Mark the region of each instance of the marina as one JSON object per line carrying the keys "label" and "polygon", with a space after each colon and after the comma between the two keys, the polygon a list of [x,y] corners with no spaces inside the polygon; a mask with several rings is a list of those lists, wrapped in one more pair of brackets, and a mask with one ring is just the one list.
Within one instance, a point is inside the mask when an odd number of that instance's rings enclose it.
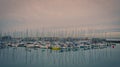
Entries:
{"label": "marina", "polygon": [[[118,38],[114,38],[107,34],[106,36],[106,33],[110,33],[111,32],[99,33],[103,36],[100,37],[98,34],[99,37],[95,36],[98,35],[95,33],[88,36],[87,35],[83,36],[86,33],[79,34],[82,32],[74,30],[74,35],[73,32],[69,32],[69,34],[65,34],[65,31],[61,33],[61,31],[57,31],[60,33],[58,33],[54,31],[50,32],[55,34],[53,34],[48,36],[45,32],[40,33],[39,34],[37,30],[37,36],[36,34],[34,37],[29,35],[31,34],[29,31],[26,31],[24,36],[18,32],[5,34],[2,33],[0,37],[0,66],[5,67],[11,66],[12,67],[34,67],[115,67],[113,66],[118,67],[120,66],[119,61],[120,63],[119,55],[120,57],[120,39]],[[35,34],[36,32],[34,33],[33,34]],[[62,35],[61,37],[59,36]],[[43,33],[45,34],[42,34]],[[66,36],[67,35],[69,36]]]}
{"label": "marina", "polygon": [[114,47],[110,46],[105,47],[101,49],[101,48],[88,49],[84,48],[72,48],[56,50],[57,49],[53,50],[49,49],[33,48],[19,47],[9,47],[2,49],[0,49],[0,64],[2,67],[6,67],[10,66],[14,67],[15,66],[20,67],[18,66],[27,67],[34,67],[32,66],[38,67],[42,67],[40,66],[45,67],[73,67],[75,66],[80,67],[78,66],[87,67],[97,67],[95,66],[101,67],[101,66],[103,67],[108,66],[106,67],[111,67],[116,66],[116,67],[120,65],[118,62],[120,61],[120,59],[118,59],[120,55],[119,52],[120,54],[120,44],[116,44]]}
{"label": "marina", "polygon": [[120,0],[0,0],[0,67],[120,67]]}
{"label": "marina", "polygon": [[26,39],[20,38],[14,38],[6,36],[4,36],[1,38],[0,45],[0,65],[3,67],[9,67],[7,66],[16,67],[14,66],[20,67],[18,66],[27,67],[34,67],[32,66],[39,67],[74,67],[74,66],[78,67],[82,66],[83,67],[94,67],[98,66],[103,67],[108,66],[106,67],[120,66],[120,64],[117,62],[120,62],[120,59],[118,59],[120,55],[119,53],[120,51],[120,44],[118,39],[116,43],[116,40],[113,41],[105,39],[97,38],[88,39],[84,38],[57,38],[53,37],[48,39],[49,38],[39,38],[41,39],[35,38],[36,39],[28,38],[24,38]]}

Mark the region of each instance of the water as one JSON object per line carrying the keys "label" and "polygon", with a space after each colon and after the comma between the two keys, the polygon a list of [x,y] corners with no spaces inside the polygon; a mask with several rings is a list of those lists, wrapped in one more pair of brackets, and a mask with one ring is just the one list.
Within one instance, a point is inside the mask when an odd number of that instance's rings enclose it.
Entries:
{"label": "water", "polygon": [[23,47],[16,47],[18,48],[11,47],[3,49],[0,49],[0,67],[120,67],[120,45],[116,45],[115,48],[109,47],[102,49],[95,49],[85,50],[81,49],[67,50],[55,51],[48,49],[37,49],[31,48],[27,49]]}

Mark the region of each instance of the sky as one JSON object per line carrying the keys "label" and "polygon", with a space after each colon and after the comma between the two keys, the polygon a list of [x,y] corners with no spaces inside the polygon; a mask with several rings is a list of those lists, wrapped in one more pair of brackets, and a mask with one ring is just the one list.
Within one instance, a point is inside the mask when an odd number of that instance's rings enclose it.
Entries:
{"label": "sky", "polygon": [[40,30],[44,28],[44,30],[53,29],[65,29],[70,31],[68,32],[72,32],[70,30],[75,28],[79,29],[88,30],[97,30],[97,32],[101,31],[106,32],[114,32],[114,36],[118,37],[119,35],[120,37],[120,33],[115,33],[115,32],[119,32],[120,32],[120,0],[0,0],[0,32],[17,31],[23,31],[27,29],[35,31],[36,30]]}

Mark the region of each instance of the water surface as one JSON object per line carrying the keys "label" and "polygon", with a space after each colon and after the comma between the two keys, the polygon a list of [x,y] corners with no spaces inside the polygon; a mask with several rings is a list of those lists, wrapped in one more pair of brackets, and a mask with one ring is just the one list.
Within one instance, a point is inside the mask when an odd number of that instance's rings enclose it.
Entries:
{"label": "water surface", "polygon": [[80,49],[73,49],[65,50],[55,51],[48,49],[30,48],[18,47],[16,48],[12,47],[1,49],[0,50],[0,67],[120,67],[120,45],[116,45],[115,48],[109,47],[102,49],[92,49],[88,50]]}

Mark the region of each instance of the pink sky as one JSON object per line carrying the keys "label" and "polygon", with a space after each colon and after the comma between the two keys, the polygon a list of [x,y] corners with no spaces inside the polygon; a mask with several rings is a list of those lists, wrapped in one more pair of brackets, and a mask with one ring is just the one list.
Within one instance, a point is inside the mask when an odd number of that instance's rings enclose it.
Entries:
{"label": "pink sky", "polygon": [[0,0],[0,31],[13,31],[15,30],[20,31],[24,31],[25,29],[36,30],[41,29],[39,28],[44,27],[46,30],[52,28],[61,29],[66,28],[70,29],[75,27],[79,29],[80,28],[86,29],[89,28],[95,30],[115,31],[120,31],[120,8],[119,6],[120,0]]}

